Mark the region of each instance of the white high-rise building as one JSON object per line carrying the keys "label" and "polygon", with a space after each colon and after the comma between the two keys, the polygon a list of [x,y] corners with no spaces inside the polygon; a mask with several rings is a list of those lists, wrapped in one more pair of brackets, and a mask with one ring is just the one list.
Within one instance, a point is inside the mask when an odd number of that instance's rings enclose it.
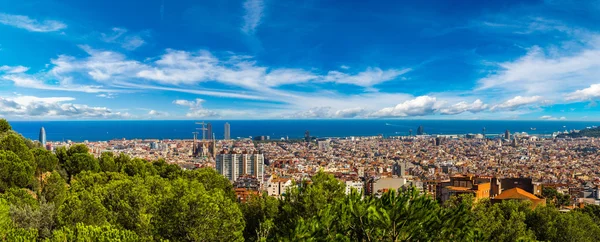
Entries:
{"label": "white high-rise building", "polygon": [[245,175],[249,175],[254,177],[262,184],[264,177],[264,158],[263,154],[258,152],[250,153],[230,153],[225,151],[217,155],[216,160],[216,170],[231,181],[234,182],[240,177]]}

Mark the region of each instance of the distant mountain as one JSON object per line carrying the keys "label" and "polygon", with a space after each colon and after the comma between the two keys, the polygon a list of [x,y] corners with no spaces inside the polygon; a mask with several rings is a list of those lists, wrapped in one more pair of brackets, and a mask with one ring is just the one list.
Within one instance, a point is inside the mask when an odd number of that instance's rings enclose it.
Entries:
{"label": "distant mountain", "polygon": [[556,137],[561,138],[569,138],[588,137],[600,137],[600,127],[593,127],[595,128],[590,128],[581,130],[578,132],[573,132],[566,134],[561,134]]}

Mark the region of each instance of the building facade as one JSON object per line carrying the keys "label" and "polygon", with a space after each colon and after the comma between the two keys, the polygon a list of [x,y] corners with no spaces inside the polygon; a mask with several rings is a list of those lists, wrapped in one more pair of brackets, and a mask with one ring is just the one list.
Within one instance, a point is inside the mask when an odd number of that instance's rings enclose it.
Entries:
{"label": "building facade", "polygon": [[231,153],[224,151],[217,155],[216,159],[216,163],[215,167],[218,172],[233,182],[237,181],[238,178],[242,176],[251,176],[255,177],[258,181],[262,183],[264,176],[264,158],[263,154],[259,152],[249,153],[241,152],[243,153]]}
{"label": "building facade", "polygon": [[44,127],[41,127],[39,135],[39,141],[42,145],[43,146],[47,145],[46,144],[46,133]]}
{"label": "building facade", "polygon": [[267,181],[266,188],[268,195],[274,197],[279,198],[286,193],[287,189],[293,185],[292,180],[288,178],[274,178]]}
{"label": "building facade", "polygon": [[224,126],[224,138],[225,140],[229,140],[230,138],[230,124],[226,122]]}
{"label": "building facade", "polygon": [[205,136],[208,140],[212,140],[213,138],[212,124],[211,123],[207,123],[205,132],[206,130]]}

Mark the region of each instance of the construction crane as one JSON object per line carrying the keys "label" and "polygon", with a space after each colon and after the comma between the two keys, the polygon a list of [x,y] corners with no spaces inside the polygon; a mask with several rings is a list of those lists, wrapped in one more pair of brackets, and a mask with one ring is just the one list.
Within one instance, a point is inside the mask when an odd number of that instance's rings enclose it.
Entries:
{"label": "construction crane", "polygon": [[202,130],[202,140],[204,141],[206,137],[205,138],[207,127],[206,129],[206,124],[203,120],[202,122],[196,122],[195,124],[203,125],[202,126],[202,128],[196,128],[196,130]]}

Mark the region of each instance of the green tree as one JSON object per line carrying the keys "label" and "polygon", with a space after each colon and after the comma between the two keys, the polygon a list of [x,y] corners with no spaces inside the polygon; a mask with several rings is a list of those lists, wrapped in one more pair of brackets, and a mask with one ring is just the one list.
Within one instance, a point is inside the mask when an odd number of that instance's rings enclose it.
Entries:
{"label": "green tree", "polygon": [[149,189],[144,184],[144,179],[137,177],[132,179],[114,180],[106,185],[106,191],[104,195],[103,204],[107,209],[109,214],[108,217],[110,223],[122,228],[136,232],[141,238],[151,238],[152,234],[152,227],[150,222],[155,211],[152,197],[149,193]]}
{"label": "green tree", "polygon": [[223,192],[226,197],[232,200],[232,201],[236,199],[236,196],[231,183],[228,179],[218,173],[215,169],[207,168],[202,168],[191,171],[185,173],[189,179],[196,181],[203,185],[206,190],[219,190]]}
{"label": "green tree", "polygon": [[542,191],[542,194],[546,199],[549,203],[557,207],[566,206],[570,205],[571,202],[570,195],[566,194],[563,194],[557,191],[556,189],[548,187],[544,187]]}
{"label": "green tree", "polygon": [[131,159],[127,154],[121,153],[119,155],[115,157],[115,163],[118,169],[118,171],[121,171],[123,167],[131,161]]}
{"label": "green tree", "polygon": [[0,241],[35,241],[37,237],[37,230],[33,229],[25,229],[19,228],[15,226],[10,215],[10,207],[9,203],[5,200],[0,198]]}
{"label": "green tree", "polygon": [[69,147],[69,148],[67,151],[67,155],[70,157],[76,154],[88,154],[89,150],[89,148],[84,144],[76,144],[74,145]]}
{"label": "green tree", "polygon": [[567,213],[563,213],[553,206],[537,207],[534,211],[527,216],[527,224],[535,234],[537,240],[544,241],[597,241],[600,235],[600,227],[593,220],[590,216],[579,211],[571,211]]}
{"label": "green tree", "polygon": [[136,176],[136,175],[140,176],[151,175],[155,173],[154,169],[151,163],[143,159],[137,158],[135,158],[124,164],[122,168],[123,172],[124,172],[130,176]]}
{"label": "green tree", "polygon": [[22,206],[14,205],[10,207],[10,213],[12,220],[17,227],[22,228],[28,230],[35,230],[40,238],[47,238],[51,236],[51,234],[55,227],[55,208],[54,204],[42,201],[38,207],[33,207],[26,204]]}
{"label": "green tree", "polygon": [[43,184],[42,177],[42,173],[52,171],[57,167],[58,163],[58,158],[51,152],[47,150],[39,148],[36,149],[32,150],[32,152],[34,155],[36,163],[36,170],[35,175],[39,178],[39,182],[42,186]]}
{"label": "green tree", "polygon": [[152,164],[158,175],[159,175],[164,178],[173,179],[181,177],[183,171],[180,167],[175,164],[168,164],[164,159],[160,159],[156,161],[152,163]]}
{"label": "green tree", "polygon": [[243,213],[246,224],[244,232],[244,236],[247,240],[254,241],[259,241],[261,236],[263,238],[268,237],[270,231],[273,226],[272,224],[278,213],[279,200],[269,196],[264,192],[261,196],[251,196],[246,203],[239,204]]}
{"label": "green tree", "polygon": [[107,224],[107,217],[108,213],[106,208],[102,204],[101,197],[87,190],[82,190],[78,191],[71,191],[64,203],[61,205],[57,214],[57,218],[59,225],[73,227],[79,223],[90,225],[102,226]]}
{"label": "green tree", "polygon": [[58,172],[54,171],[46,178],[45,183],[41,192],[41,196],[45,198],[46,201],[53,203],[58,207],[63,203],[66,198],[67,194],[67,186],[66,182]]}
{"label": "green tree", "polygon": [[13,129],[12,128],[10,124],[8,123],[6,119],[0,119],[0,133],[4,133],[9,131]]}
{"label": "green tree", "polygon": [[529,230],[526,223],[526,217],[532,204],[518,201],[506,201],[492,205],[489,200],[478,203],[474,210],[475,216],[475,225],[483,234],[484,240],[489,241],[506,241],[529,240],[535,239],[533,231]]}
{"label": "green tree", "polygon": [[79,241],[111,242],[115,241],[118,242],[129,242],[142,241],[138,235],[131,231],[125,230],[121,230],[107,225],[105,226],[87,226],[81,223],[79,223],[73,228],[64,227],[59,230],[54,231],[53,235],[49,242]]}
{"label": "green tree", "polygon": [[38,202],[34,196],[33,195],[34,193],[29,190],[26,189],[13,187],[7,190],[3,193],[0,193],[0,199],[4,199],[12,205],[28,205],[32,207],[36,207],[38,206]]}
{"label": "green tree", "polygon": [[171,193],[163,200],[159,206],[158,213],[153,223],[157,230],[156,237],[176,241],[243,241],[243,237],[244,223],[243,216],[237,204],[230,199],[224,196],[224,192],[217,190],[207,191],[204,186],[196,181],[190,181],[183,179],[175,179],[172,184]]}
{"label": "green tree", "polygon": [[580,209],[576,209],[576,210],[589,215],[595,222],[596,224],[600,225],[600,206],[598,205],[586,205],[584,208]]}
{"label": "green tree", "polygon": [[64,166],[67,162],[68,158],[69,157],[67,153],[67,149],[64,147],[57,147],[55,150],[55,154],[57,157],[59,161],[59,164]]}
{"label": "green tree", "polygon": [[109,152],[103,152],[100,157],[99,160],[100,170],[106,172],[117,172],[120,170],[115,161],[113,153]]}
{"label": "green tree", "polygon": [[70,176],[76,175],[83,171],[99,171],[100,167],[97,159],[94,158],[93,155],[86,153],[72,153],[74,154],[69,156],[65,165],[65,169]]}
{"label": "green tree", "polygon": [[23,161],[29,163],[31,167],[35,168],[35,162],[33,154],[30,150],[25,143],[24,138],[16,134],[9,134],[0,141],[0,150],[11,151],[19,157]]}
{"label": "green tree", "polygon": [[32,179],[34,170],[30,164],[20,159],[16,154],[11,151],[0,150],[0,191],[4,191],[14,186],[19,187],[25,187],[31,184]]}

